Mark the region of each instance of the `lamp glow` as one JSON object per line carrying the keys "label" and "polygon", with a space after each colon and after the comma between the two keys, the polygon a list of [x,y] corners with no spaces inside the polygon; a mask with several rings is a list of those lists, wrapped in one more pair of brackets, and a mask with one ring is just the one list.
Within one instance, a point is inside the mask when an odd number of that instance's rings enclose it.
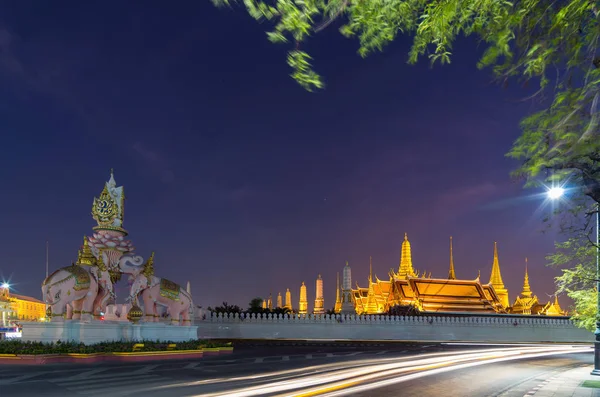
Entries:
{"label": "lamp glow", "polygon": [[550,199],[554,200],[558,199],[564,195],[565,189],[561,187],[553,187],[547,191],[547,194]]}
{"label": "lamp glow", "polygon": [[5,289],[9,289],[10,287],[10,285],[8,283],[4,282],[1,286],[1,288]]}

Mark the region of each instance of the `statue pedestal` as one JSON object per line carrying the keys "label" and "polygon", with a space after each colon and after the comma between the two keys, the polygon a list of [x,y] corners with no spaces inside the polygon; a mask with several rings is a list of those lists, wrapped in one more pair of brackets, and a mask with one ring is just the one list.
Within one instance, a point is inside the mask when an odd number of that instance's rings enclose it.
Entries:
{"label": "statue pedestal", "polygon": [[22,341],[48,342],[65,341],[88,344],[113,341],[141,341],[145,340],[179,342],[199,339],[197,333],[197,326],[175,326],[159,323],[147,323],[133,324],[126,322],[93,321],[89,323],[70,320],[62,322],[51,322],[47,323],[37,322],[28,322],[22,323],[23,330],[22,335]]}

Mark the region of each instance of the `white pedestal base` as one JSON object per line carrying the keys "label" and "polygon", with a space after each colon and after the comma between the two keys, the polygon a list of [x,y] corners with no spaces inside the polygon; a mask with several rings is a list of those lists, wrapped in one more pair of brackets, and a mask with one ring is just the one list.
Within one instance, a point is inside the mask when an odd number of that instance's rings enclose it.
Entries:
{"label": "white pedestal base", "polygon": [[65,341],[88,344],[113,341],[140,341],[144,340],[155,341],[165,341],[180,342],[198,339],[197,334],[197,326],[175,326],[159,323],[146,323],[134,324],[122,322],[93,321],[89,323],[83,323],[78,321],[66,320],[62,322],[41,323],[37,322],[23,323],[22,341],[29,341],[48,342]]}

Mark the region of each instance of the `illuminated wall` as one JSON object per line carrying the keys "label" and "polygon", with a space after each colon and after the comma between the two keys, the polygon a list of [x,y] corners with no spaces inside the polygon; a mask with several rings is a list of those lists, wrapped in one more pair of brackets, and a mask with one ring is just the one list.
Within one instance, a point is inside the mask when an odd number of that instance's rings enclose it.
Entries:
{"label": "illuminated wall", "polygon": [[12,312],[10,317],[15,319],[29,321],[39,321],[45,319],[46,305],[41,301],[34,298],[11,293],[5,288],[0,288],[0,296],[8,301]]}

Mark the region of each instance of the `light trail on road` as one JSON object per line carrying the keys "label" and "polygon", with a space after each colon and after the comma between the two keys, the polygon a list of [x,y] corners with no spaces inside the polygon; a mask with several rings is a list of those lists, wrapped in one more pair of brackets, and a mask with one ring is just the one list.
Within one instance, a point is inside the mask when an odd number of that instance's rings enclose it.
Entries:
{"label": "light trail on road", "polygon": [[[382,387],[444,372],[504,361],[574,353],[591,352],[591,346],[557,345],[549,345],[525,346],[521,345],[511,347],[431,353],[399,357],[356,360],[312,366],[282,371],[275,371],[256,375],[227,378],[223,377],[192,382],[185,382],[149,388],[145,390],[154,391],[187,387],[201,388],[208,387],[212,389],[198,394],[199,389],[185,395],[197,397],[245,397],[275,395],[282,396],[307,397],[320,395],[329,396],[341,396]],[[227,389],[215,391],[223,386]]]}
{"label": "light trail on road", "polygon": [[[364,376],[356,379],[298,393],[290,394],[286,394],[287,397],[304,397],[319,396],[334,397],[354,394],[393,385],[404,382],[455,370],[501,362],[506,361],[540,357],[563,354],[568,354],[586,352],[592,352],[592,348],[581,348],[569,351],[534,353],[508,354],[504,357],[479,358],[478,361],[459,364],[459,362],[468,361],[472,360],[458,360],[453,362],[449,362],[445,365],[435,364],[428,365],[413,369],[420,372],[399,376],[394,376],[400,373],[409,371],[410,369],[399,370],[382,373],[369,376]],[[391,377],[390,379],[376,380],[385,377]],[[366,384],[361,384],[369,381],[373,382]]]}

